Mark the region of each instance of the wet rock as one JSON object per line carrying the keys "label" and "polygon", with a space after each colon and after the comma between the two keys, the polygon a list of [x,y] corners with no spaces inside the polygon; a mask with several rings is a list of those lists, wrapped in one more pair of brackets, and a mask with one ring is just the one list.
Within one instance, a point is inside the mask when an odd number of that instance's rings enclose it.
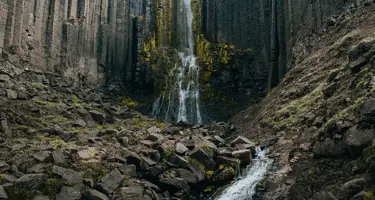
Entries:
{"label": "wet rock", "polygon": [[311,200],[338,200],[332,193],[324,191],[320,191],[322,192],[315,193],[312,198],[308,199]]}
{"label": "wet rock", "polygon": [[124,178],[124,177],[118,169],[115,169],[110,172],[110,173],[106,175],[101,179],[100,178],[99,182],[97,186],[101,189],[99,190],[102,191],[106,194],[110,194],[112,193],[119,187],[122,182]]}
{"label": "wet rock", "polygon": [[7,98],[14,100],[16,100],[18,96],[17,92],[13,91],[15,90],[6,89],[7,94]]}
{"label": "wet rock", "polygon": [[133,186],[131,187],[125,187],[121,188],[120,193],[123,194],[123,198],[127,200],[143,200],[144,194],[144,188],[140,186]]}
{"label": "wet rock", "polygon": [[187,194],[190,190],[190,188],[186,181],[180,178],[163,178],[159,180],[160,182],[169,186],[170,187],[172,187],[184,190]]}
{"label": "wet rock", "polygon": [[345,154],[346,152],[346,150],[343,142],[341,141],[335,141],[329,138],[326,138],[324,141],[320,142],[321,141],[316,142],[316,143],[313,148],[313,152],[315,156],[340,156]]}
{"label": "wet rock", "polygon": [[43,185],[45,181],[45,175],[43,174],[26,174],[28,175],[23,175],[23,176],[16,180],[15,184],[17,185],[15,186],[26,188],[32,190],[36,190],[40,189]]}
{"label": "wet rock", "polygon": [[42,151],[35,153],[33,156],[35,159],[41,162],[45,162],[48,161],[49,157],[50,159],[51,152],[49,151]]}
{"label": "wet rock", "polygon": [[182,169],[180,168],[175,170],[177,174],[178,177],[183,179],[184,180],[188,183],[192,184],[196,184],[197,183],[197,179],[194,174],[190,171],[185,169]]}
{"label": "wet rock", "polygon": [[362,151],[363,149],[372,144],[372,140],[374,139],[375,135],[374,130],[370,129],[361,129],[356,126],[355,126],[351,128],[344,134],[344,141],[345,143],[349,148],[352,153],[356,154]]}
{"label": "wet rock", "polygon": [[255,146],[255,143],[246,138],[242,136],[238,136],[238,137],[229,143],[231,144],[229,145],[234,146],[238,144],[249,144]]}
{"label": "wet rock", "polygon": [[71,187],[69,187],[63,186],[59,194],[56,196],[56,200],[80,200],[81,198],[81,193],[75,189]]}
{"label": "wet rock", "polygon": [[104,122],[106,118],[106,115],[103,113],[99,111],[95,110],[92,110],[88,112],[90,113],[90,114],[93,119],[98,122]]}
{"label": "wet rock", "polygon": [[50,200],[48,196],[40,195],[36,196],[31,200]]}
{"label": "wet rock", "polygon": [[109,200],[109,198],[104,194],[96,190],[91,189],[87,189],[83,194],[83,196],[85,199],[92,200]]}
{"label": "wet rock", "polygon": [[245,149],[243,150],[241,150],[232,152],[233,157],[237,158],[241,161],[241,165],[246,165],[250,164],[250,163],[252,159],[252,155],[251,150]]}
{"label": "wet rock", "polygon": [[340,188],[340,190],[339,197],[343,199],[348,199],[352,197],[364,189],[367,184],[367,182],[366,180],[362,178],[357,178],[359,179],[354,179],[343,184]]}
{"label": "wet rock", "polygon": [[186,153],[186,152],[190,150],[183,144],[179,142],[176,144],[175,150],[177,153],[182,155]]}
{"label": "wet rock", "polygon": [[8,196],[3,186],[1,184],[0,186],[0,199],[8,199]]}

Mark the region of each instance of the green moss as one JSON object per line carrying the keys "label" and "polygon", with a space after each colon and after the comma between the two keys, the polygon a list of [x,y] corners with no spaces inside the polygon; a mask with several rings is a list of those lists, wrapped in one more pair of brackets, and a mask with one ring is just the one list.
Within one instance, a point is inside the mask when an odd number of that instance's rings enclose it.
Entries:
{"label": "green moss", "polygon": [[48,107],[62,107],[66,105],[62,103],[57,103],[48,101],[44,101],[39,99],[33,99],[33,100],[36,104]]}
{"label": "green moss", "polygon": [[133,108],[139,106],[139,103],[135,101],[128,97],[124,97],[121,99],[121,103],[124,105],[129,106],[127,107]]}
{"label": "green moss", "polygon": [[374,196],[372,192],[366,192],[364,199],[365,200],[372,200]]}
{"label": "green moss", "polygon": [[37,138],[42,141],[44,141],[50,144],[53,149],[55,150],[59,148],[63,148],[67,147],[67,143],[61,139],[61,138],[57,136],[53,137],[48,137],[43,135],[39,133],[37,133]]}
{"label": "green moss", "polygon": [[64,123],[70,121],[70,120],[66,118],[61,116],[57,116],[49,115],[50,116],[45,116],[41,117],[42,122],[53,123]]}
{"label": "green moss", "polygon": [[63,186],[67,185],[67,182],[64,180],[60,178],[56,177],[50,177],[48,178],[47,178],[43,188],[43,194],[48,196],[53,199],[60,191]]}
{"label": "green moss", "polygon": [[98,181],[110,172],[110,171],[101,164],[97,163],[90,163],[82,162],[82,163],[81,167],[84,172],[84,177],[86,177],[93,178],[94,182],[96,182]]}
{"label": "green moss", "polygon": [[10,187],[6,188],[6,191],[8,196],[8,200],[31,200],[34,195],[30,189],[26,188],[13,186],[14,187]]}
{"label": "green moss", "polygon": [[31,85],[40,90],[42,90],[47,88],[49,87],[43,84],[44,83],[36,82],[32,82]]}

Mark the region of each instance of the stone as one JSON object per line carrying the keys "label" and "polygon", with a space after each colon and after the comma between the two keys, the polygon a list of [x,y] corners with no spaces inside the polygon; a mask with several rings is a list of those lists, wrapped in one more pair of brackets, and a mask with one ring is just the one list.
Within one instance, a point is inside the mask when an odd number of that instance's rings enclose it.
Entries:
{"label": "stone", "polygon": [[358,73],[361,69],[363,67],[367,64],[368,60],[365,57],[361,56],[360,57],[353,61],[349,63],[349,66],[350,70],[354,73]]}
{"label": "stone", "polygon": [[8,82],[10,79],[9,75],[4,74],[0,74],[0,81],[3,82]]}
{"label": "stone", "polygon": [[215,161],[202,149],[200,148],[196,148],[190,153],[190,157],[200,162],[201,163],[205,166],[207,170],[214,170],[216,165]]}
{"label": "stone", "polygon": [[180,168],[175,170],[177,172],[177,176],[180,178],[181,178],[187,182],[187,183],[191,184],[195,184],[197,183],[197,179],[193,172],[190,171],[185,169]]}
{"label": "stone", "polygon": [[340,132],[343,132],[347,130],[353,126],[354,125],[351,121],[343,120],[338,120],[340,121],[336,122],[336,130]]}
{"label": "stone", "polygon": [[49,157],[50,159],[51,153],[50,151],[40,151],[34,154],[33,155],[34,158],[39,161],[42,162],[48,161]]}
{"label": "stone", "polygon": [[94,157],[94,154],[90,151],[86,149],[87,150],[82,150],[77,152],[78,159],[86,160],[90,159]]}
{"label": "stone", "polygon": [[152,141],[148,140],[143,140],[141,141],[140,142],[140,143],[147,147],[151,148],[156,145],[156,143]]}
{"label": "stone", "polygon": [[351,128],[347,131],[345,132],[344,137],[344,143],[348,146],[350,151],[355,154],[359,153],[365,148],[371,145],[372,144],[372,140],[375,138],[375,134],[374,130],[370,129],[361,129],[357,127],[357,125]]}
{"label": "stone", "polygon": [[146,162],[149,166],[153,166],[157,164],[158,163],[154,161],[150,158],[145,156],[141,156],[142,160]]}
{"label": "stone", "polygon": [[66,160],[62,150],[56,150],[52,152],[52,156],[55,163],[58,164],[62,164],[66,162]]}
{"label": "stone", "polygon": [[323,95],[327,98],[332,96],[339,86],[339,83],[337,82],[335,82],[331,84],[322,89],[322,91]]}
{"label": "stone", "polygon": [[83,184],[83,178],[82,174],[78,172],[73,170],[74,169],[68,169],[63,173],[62,178],[66,180],[69,185],[76,186],[82,186]]}
{"label": "stone", "polygon": [[106,195],[96,190],[91,189],[87,189],[84,193],[83,191],[83,196],[85,199],[94,200],[110,200]]}
{"label": "stone", "polygon": [[0,186],[0,199],[8,199],[8,196],[3,186],[1,184]]}
{"label": "stone", "polygon": [[120,143],[125,146],[127,146],[129,143],[129,138],[127,137],[123,137],[119,138]]}
{"label": "stone", "polygon": [[246,165],[250,164],[250,163],[252,159],[252,155],[251,150],[247,149],[243,149],[245,150],[240,150],[232,152],[233,157],[237,158],[241,161],[241,165]]}
{"label": "stone", "polygon": [[84,178],[83,181],[83,183],[87,186],[91,188],[93,188],[95,183],[93,179],[91,178]]}
{"label": "stone", "polygon": [[213,136],[213,137],[217,142],[221,144],[225,144],[225,140],[219,136],[217,135]]}
{"label": "stone", "polygon": [[121,173],[129,177],[136,177],[137,175],[136,170],[136,166],[132,164],[128,165],[122,165],[120,168],[119,166],[119,170],[121,171]]}
{"label": "stone", "polygon": [[250,144],[254,146],[255,146],[255,143],[246,138],[242,136],[238,136],[238,137],[229,143],[231,144],[229,145],[234,146],[238,144]]}
{"label": "stone", "polygon": [[16,180],[15,184],[16,186],[26,188],[30,190],[37,190],[43,187],[43,186],[45,179],[45,175],[43,174],[26,174],[28,175],[23,175],[23,176]]}
{"label": "stone", "polygon": [[0,173],[3,173],[9,170],[10,169],[10,165],[9,165],[4,161],[0,161]]}
{"label": "stone", "polygon": [[190,150],[183,144],[179,142],[178,142],[175,147],[175,151],[179,154],[183,155],[184,154],[188,151]]}
{"label": "stone", "polygon": [[198,182],[200,182],[204,180],[205,178],[205,172],[203,168],[200,163],[193,161],[191,161],[188,166],[189,169],[193,172],[195,177],[196,177]]}
{"label": "stone", "polygon": [[72,125],[76,127],[86,127],[87,125],[86,121],[82,120],[83,119],[79,119],[75,121],[75,123],[74,121]]}
{"label": "stone", "polygon": [[217,161],[219,165],[223,165],[235,167],[238,169],[240,168],[241,161],[237,158],[232,158],[224,156],[219,156],[217,159]]}
{"label": "stone", "polygon": [[[148,127],[147,132],[151,135],[155,135],[161,133],[161,129],[156,127],[157,126],[153,126],[149,128]],[[155,139],[154,141],[156,141]]]}
{"label": "stone", "polygon": [[234,167],[226,167],[225,169],[224,167],[224,171],[223,169],[219,174],[215,175],[214,175],[211,177],[212,181],[217,182],[221,182],[223,183],[232,181],[236,176],[236,171],[232,168]]}
{"label": "stone", "polygon": [[104,122],[106,118],[106,115],[103,113],[99,111],[95,110],[93,110],[89,111],[90,114],[94,121],[95,120],[97,122]]}
{"label": "stone", "polygon": [[362,191],[352,197],[352,198],[349,199],[351,200],[364,200],[369,199],[368,194],[368,192]]}
{"label": "stone", "polygon": [[49,197],[47,196],[41,195],[37,195],[39,196],[35,196],[32,200],[49,200]]}
{"label": "stone", "polygon": [[15,90],[6,89],[7,94],[7,98],[9,99],[16,100],[18,96],[17,92],[13,91]]}
{"label": "stone", "polygon": [[186,160],[182,157],[177,155],[178,154],[172,153],[167,159],[167,161],[177,167],[186,168],[188,165],[188,161]]}
{"label": "stone", "polygon": [[143,200],[144,194],[144,188],[140,186],[132,186],[130,187],[124,187],[120,189],[120,193],[123,194],[123,198],[127,200]]}
{"label": "stone", "polygon": [[60,193],[56,196],[56,200],[80,200],[81,198],[81,193],[75,189],[71,187],[62,186]]}
{"label": "stone", "polygon": [[313,148],[313,154],[316,156],[333,156],[333,157],[345,155],[346,153],[346,149],[344,143],[341,141],[335,141],[329,138],[326,138],[324,141],[320,142],[321,141],[316,142]]}
{"label": "stone", "polygon": [[320,191],[322,192],[318,192],[314,194],[312,198],[308,199],[311,200],[338,200],[332,193],[324,191]]}
{"label": "stone", "polygon": [[158,177],[163,171],[163,167],[160,165],[157,165],[150,167],[149,171],[148,169],[149,174],[153,177]]}
{"label": "stone", "polygon": [[118,169],[115,169],[113,170],[102,178],[100,179],[97,185],[100,190],[106,194],[110,194],[114,192],[120,185],[122,182],[124,178],[124,177]]}
{"label": "stone", "polygon": [[359,179],[354,179],[349,181],[345,183],[340,187],[340,191],[339,196],[340,194],[341,199],[348,199],[352,197],[357,194],[365,188],[367,184],[367,181],[363,178],[357,178]]}
{"label": "stone", "polygon": [[187,194],[190,190],[190,188],[186,181],[180,178],[163,178],[158,181],[160,182],[167,185],[167,186],[176,188],[181,189],[185,191]]}

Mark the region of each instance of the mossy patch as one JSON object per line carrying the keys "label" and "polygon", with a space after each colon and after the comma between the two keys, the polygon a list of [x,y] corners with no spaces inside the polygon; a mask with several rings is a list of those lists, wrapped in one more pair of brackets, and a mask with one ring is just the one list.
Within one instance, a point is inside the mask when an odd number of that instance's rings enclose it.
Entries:
{"label": "mossy patch", "polygon": [[51,145],[51,147],[55,150],[59,148],[63,148],[67,147],[67,143],[59,137],[58,136],[50,137],[45,136],[39,133],[37,133],[37,138],[42,141],[46,142]]}

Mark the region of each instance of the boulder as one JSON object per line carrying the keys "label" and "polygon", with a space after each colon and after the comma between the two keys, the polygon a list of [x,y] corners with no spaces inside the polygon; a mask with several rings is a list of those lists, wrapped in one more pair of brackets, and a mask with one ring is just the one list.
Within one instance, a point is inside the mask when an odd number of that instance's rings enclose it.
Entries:
{"label": "boulder", "polygon": [[[147,132],[151,135],[157,136],[157,134],[161,133],[161,129],[156,127],[157,126],[153,126],[149,128],[148,127]],[[155,141],[158,139],[157,137]]]}
{"label": "boulder", "polygon": [[128,165],[122,165],[120,168],[119,166],[119,170],[121,171],[121,173],[129,177],[136,177],[137,173],[136,175],[136,166],[132,164]]}
{"label": "boulder", "polygon": [[243,149],[245,150],[241,150],[232,152],[233,157],[237,158],[241,161],[241,165],[246,165],[250,164],[250,163],[252,159],[252,155],[251,150],[247,149]]}
{"label": "boulder", "polygon": [[18,96],[17,92],[13,90],[7,89],[6,90],[8,99],[16,100]]}
{"label": "boulder", "polygon": [[94,158],[96,150],[93,148],[89,149],[82,150],[77,152],[77,155],[78,159],[85,160],[91,159]]}
{"label": "boulder", "polygon": [[169,187],[173,187],[178,189],[182,189],[183,190],[187,193],[190,191],[190,187],[189,186],[185,180],[181,178],[163,178],[159,180],[161,183],[165,184]]}
{"label": "boulder", "polygon": [[348,199],[352,197],[357,194],[365,188],[367,184],[367,182],[366,180],[362,178],[357,178],[359,179],[354,179],[347,182],[343,184],[340,188],[340,192],[339,194],[342,199]]}
{"label": "boulder", "polygon": [[68,184],[72,186],[82,186],[83,184],[83,178],[82,174],[78,172],[71,169],[68,169],[63,173],[62,178],[67,181]]}
{"label": "boulder", "polygon": [[368,196],[368,192],[362,191],[352,197],[352,198],[349,199],[351,200],[366,200],[371,198]]}
{"label": "boulder", "polygon": [[193,172],[190,171],[185,169],[180,168],[175,170],[178,177],[183,179],[184,180],[188,183],[192,184],[196,184],[197,183],[197,179]]}
{"label": "boulder", "polygon": [[355,154],[359,153],[365,148],[371,145],[372,141],[375,137],[375,133],[373,129],[361,129],[357,127],[357,125],[349,129],[349,130],[345,132],[344,137],[344,141],[347,146],[348,146],[350,151]]}
{"label": "boulder", "polygon": [[118,169],[114,169],[109,173],[99,180],[97,187],[101,189],[99,190],[102,191],[106,194],[110,194],[114,192],[120,185],[122,182],[124,178],[124,177]]}
{"label": "boulder", "polygon": [[8,82],[10,80],[10,76],[5,74],[0,74],[0,82]]}
{"label": "boulder", "polygon": [[10,165],[9,165],[4,161],[0,161],[0,173],[3,173],[9,170],[10,169]]}
{"label": "boulder", "polygon": [[240,144],[250,144],[254,146],[255,146],[255,143],[246,138],[242,136],[238,136],[237,138],[230,142],[230,145],[234,147],[235,145]]}
{"label": "boulder", "polygon": [[157,164],[158,163],[154,161],[150,158],[145,156],[141,156],[142,160],[146,162],[149,166],[153,166]]}
{"label": "boulder", "polygon": [[339,86],[339,83],[337,82],[335,82],[331,84],[322,89],[322,91],[323,95],[327,98],[332,96]]}
{"label": "boulder", "polygon": [[324,191],[320,191],[322,192],[318,192],[314,194],[312,198],[308,199],[311,200],[338,200],[332,193]]}
{"label": "boulder", "polygon": [[1,184],[0,186],[0,199],[8,199],[8,196],[3,186]]}
{"label": "boulder", "polygon": [[50,159],[51,153],[50,151],[40,151],[36,153],[33,156],[35,159],[41,162],[43,162],[48,161],[49,157]]}
{"label": "boulder", "polygon": [[200,148],[196,148],[190,153],[190,157],[200,162],[201,163],[205,166],[207,170],[214,170],[216,165],[215,161],[202,149]]}
{"label": "boulder", "polygon": [[225,167],[221,172],[212,176],[211,179],[213,182],[226,183],[232,181],[236,176],[236,171],[231,167]]}
{"label": "boulder", "polygon": [[217,159],[218,164],[221,165],[230,166],[235,167],[235,170],[239,170],[241,162],[238,158],[232,158],[224,156],[219,156]]}
{"label": "boulder", "polygon": [[59,194],[56,196],[56,200],[80,200],[81,198],[81,193],[75,189],[71,187],[69,187],[63,186]]}
{"label": "boulder", "polygon": [[144,188],[140,186],[131,186],[129,187],[124,187],[120,189],[120,193],[123,195],[123,199],[130,200],[143,200],[144,198]]}
{"label": "boulder", "polygon": [[183,155],[184,154],[188,151],[190,150],[183,144],[179,142],[178,142],[175,147],[175,151],[179,154]]}
{"label": "boulder", "polygon": [[87,125],[86,121],[82,120],[84,119],[79,119],[75,121],[74,121],[72,125],[75,127],[86,127]]}
{"label": "boulder", "polygon": [[324,141],[320,142],[321,141],[316,142],[313,148],[313,154],[316,156],[334,156],[332,157],[338,156],[345,155],[346,151],[345,145],[344,145],[342,141],[335,141],[329,138],[326,138]]}
{"label": "boulder", "polygon": [[52,152],[52,156],[55,163],[57,164],[61,164],[66,162],[65,157],[62,150],[56,150]]}
{"label": "boulder", "polygon": [[35,196],[32,200],[49,200],[49,197],[47,196],[41,195],[37,195],[39,196]]}
{"label": "boulder", "polygon": [[177,167],[183,168],[187,168],[188,166],[188,161],[186,160],[182,157],[177,155],[178,154],[172,153],[169,157],[168,155],[167,161],[173,165]]}
{"label": "boulder", "polygon": [[96,190],[91,189],[87,189],[83,194],[83,196],[85,199],[94,200],[109,200],[109,198],[104,194]]}
{"label": "boulder", "polygon": [[93,119],[98,122],[104,122],[106,118],[106,115],[103,113],[99,111],[95,110],[93,110],[89,111],[89,112],[92,118]]}
{"label": "boulder", "polygon": [[361,69],[363,67],[368,63],[368,61],[365,57],[361,56],[360,57],[353,61],[349,63],[349,67],[352,72],[354,73],[358,73]]}
{"label": "boulder", "polygon": [[30,190],[37,190],[43,187],[43,185],[45,181],[45,175],[43,174],[29,174],[21,176],[19,179],[16,180],[15,184],[17,187],[21,187],[26,188]]}

